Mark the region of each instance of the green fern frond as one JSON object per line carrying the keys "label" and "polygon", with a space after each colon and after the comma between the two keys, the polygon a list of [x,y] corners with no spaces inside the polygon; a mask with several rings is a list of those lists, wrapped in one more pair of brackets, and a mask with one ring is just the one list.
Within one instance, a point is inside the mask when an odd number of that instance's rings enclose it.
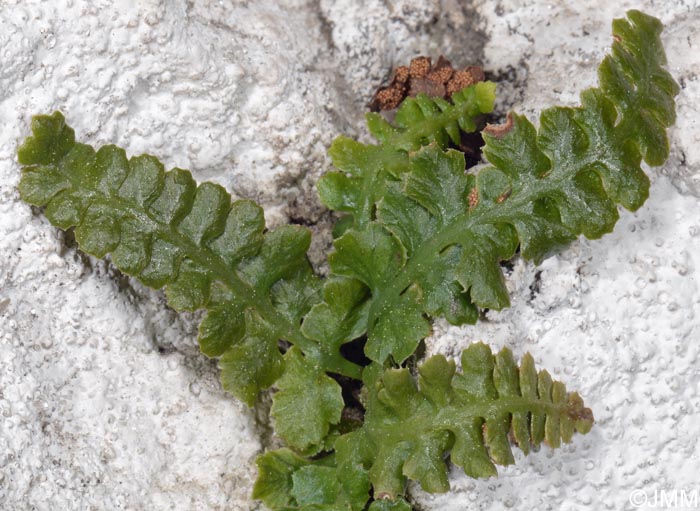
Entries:
{"label": "green fern frond", "polygon": [[340,355],[305,337],[300,330],[301,319],[320,299],[320,280],[313,273],[306,257],[311,235],[307,229],[296,226],[284,226],[266,233],[262,209],[248,200],[231,201],[230,195],[219,185],[204,183],[197,186],[188,171],[177,169],[166,172],[156,158],[146,155],[128,159],[124,151],[114,146],[105,146],[96,151],[88,145],[76,143],[73,130],[65,124],[64,116],[57,112],[53,115],[34,117],[32,124],[33,133],[19,149],[19,160],[24,167],[19,189],[24,201],[45,208],[45,215],[55,225],[63,229],[75,227],[75,236],[82,250],[97,257],[111,253],[112,261],[119,269],[151,287],[164,288],[169,304],[177,310],[207,309],[207,314],[201,324],[199,339],[202,351],[209,356],[221,357],[222,381],[225,389],[252,405],[259,391],[272,385],[284,372],[284,359],[278,348],[278,341],[282,339],[298,345],[308,357],[326,369],[358,376],[359,370]]}
{"label": "green fern frond", "polygon": [[[454,363],[439,355],[429,358],[418,369],[417,379],[406,369],[383,369],[375,364],[366,369],[365,422],[361,429],[342,436],[335,443],[335,455],[316,461],[310,461],[283,450],[265,454],[258,459],[259,473],[255,494],[274,510],[295,507],[294,493],[312,493],[301,486],[324,487],[325,504],[335,504],[330,509],[362,510],[369,497],[370,484],[379,509],[387,505],[402,506],[407,479],[416,480],[428,493],[445,492],[449,487],[445,455],[449,453],[452,463],[463,468],[466,474],[474,478],[496,476],[495,464],[513,464],[510,438],[526,453],[543,442],[553,448],[570,441],[575,432],[586,434],[594,423],[591,410],[585,407],[577,393],[568,393],[564,384],[554,381],[547,371],[537,371],[532,356],[525,354],[518,368],[508,348],[494,354],[484,343],[474,343],[462,353],[460,373]],[[301,480],[294,475],[300,470],[315,477]],[[324,470],[307,468],[323,464]],[[288,500],[280,507],[283,493]],[[357,492],[349,500],[351,488]]]}
{"label": "green fern frond", "polygon": [[532,357],[526,354],[518,369],[509,350],[504,348],[495,356],[484,343],[474,343],[463,352],[461,358],[462,373],[456,371],[454,362],[448,361],[441,355],[431,357],[419,367],[417,382],[408,369],[391,369],[383,371],[377,366],[371,366],[366,377],[368,393],[364,428],[346,436],[348,442],[367,444],[374,457],[369,473],[376,497],[394,499],[403,493],[406,478],[418,481],[427,492],[443,492],[449,489],[443,454],[450,452],[452,463],[463,468],[470,477],[488,477],[496,474],[495,464],[507,465],[514,463],[509,440],[510,433],[526,455],[531,448],[545,442],[553,449],[571,440],[573,432],[588,433],[594,420],[577,393],[568,393],[562,383],[554,382],[546,371],[536,371]]}
{"label": "green fern frond", "polygon": [[[677,85],[662,66],[666,61],[659,40],[660,24],[647,16],[632,10],[629,21],[616,21],[613,51],[600,68],[601,88],[583,91],[580,108],[553,107],[542,112],[538,130],[524,117],[510,113],[506,124],[485,129],[483,154],[492,165],[465,173],[464,154],[433,143],[409,154],[399,181],[388,181],[370,192],[372,203],[376,203],[376,219],[349,228],[336,240],[330,260],[333,273],[362,281],[371,293],[367,327],[367,355],[380,364],[390,357],[397,363],[403,362],[429,332],[428,316],[444,316],[454,324],[473,323],[478,316],[477,307],[500,310],[510,303],[499,263],[513,256],[519,246],[522,256],[537,262],[561,249],[582,234],[594,240],[611,231],[619,217],[617,204],[634,211],[648,198],[649,180],[640,166],[643,153],[648,164],[661,164],[669,153],[665,130],[673,121]],[[344,169],[356,167],[355,174],[370,170],[362,159],[344,162]],[[362,203],[366,197],[360,195],[355,203]]]}

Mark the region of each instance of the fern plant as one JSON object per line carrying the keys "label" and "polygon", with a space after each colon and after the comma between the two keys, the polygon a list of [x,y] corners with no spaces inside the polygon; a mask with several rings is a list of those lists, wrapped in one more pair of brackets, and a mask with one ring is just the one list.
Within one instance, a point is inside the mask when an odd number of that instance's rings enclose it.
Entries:
{"label": "fern plant", "polygon": [[[167,170],[151,155],[128,158],[123,150],[109,145],[96,150],[78,142],[61,113],[33,118],[31,135],[20,147],[18,157],[23,169],[19,190],[24,201],[44,208],[44,215],[60,229],[73,228],[81,250],[100,258],[110,253],[114,266],[151,287],[164,289],[169,305],[179,311],[205,309],[198,338],[203,354],[219,359],[223,387],[252,407],[262,390],[274,388],[271,412],[276,432],[288,447],[260,455],[253,497],[275,510],[409,510],[405,489],[409,478],[431,493],[449,490],[445,456],[472,477],[495,476],[495,464],[513,464],[510,436],[525,453],[544,442],[553,448],[590,429],[594,418],[580,397],[542,371],[537,372],[530,354],[517,365],[507,348],[494,355],[484,343],[472,344],[461,354],[461,368],[437,354],[417,366],[407,362],[430,331],[431,318],[442,317],[457,325],[476,322],[480,308],[500,309],[510,304],[499,263],[519,253],[536,263],[582,235],[595,239],[612,230],[618,218],[618,205],[633,211],[648,197],[649,181],[639,165],[662,165],[669,153],[665,129],[673,123],[677,85],[666,70],[659,21],[635,10],[613,23],[613,50],[599,68],[600,86],[581,93],[581,107],[544,109],[537,129],[524,117],[510,113],[505,124],[483,130],[485,165],[465,171],[465,155],[449,146],[458,144],[462,133],[476,131],[478,117],[493,110],[495,85],[483,81],[454,94],[451,101],[422,95],[404,100],[391,124],[375,113],[367,116],[368,128],[379,143],[365,144],[340,136],[329,150],[337,171],[326,174],[317,185],[323,203],[343,215],[336,226],[329,278],[320,278],[306,260],[310,231],[294,225],[266,231],[262,209],[250,200],[233,200],[223,187],[210,183],[196,184],[186,169]],[[347,358],[342,345],[364,339],[365,360]],[[362,386],[358,397],[348,390]]]}

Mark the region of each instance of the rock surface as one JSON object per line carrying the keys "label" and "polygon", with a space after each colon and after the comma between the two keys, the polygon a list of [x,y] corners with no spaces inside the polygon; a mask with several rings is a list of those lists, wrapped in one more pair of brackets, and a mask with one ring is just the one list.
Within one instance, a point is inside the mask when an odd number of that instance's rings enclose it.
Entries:
{"label": "rock surface", "polygon": [[435,497],[410,488],[417,510],[538,510],[629,509],[646,497],[649,510],[660,492],[697,495],[700,466],[700,249],[700,79],[700,0],[589,2],[418,0],[115,0],[11,0],[0,3],[0,475],[0,510],[249,510],[259,506],[248,498],[255,475],[253,457],[272,440],[266,419],[222,393],[215,365],[197,353],[195,316],[177,316],[164,307],[164,298],[76,251],[72,236],[60,233],[18,198],[17,144],[27,135],[30,115],[61,109],[81,140],[96,145],[116,142],[130,154],[153,153],[170,166],[190,168],[197,179],[218,181],[236,195],[262,202],[270,225],[293,221],[311,225],[317,235],[311,259],[321,265],[329,240],[330,216],[319,204],[312,186],[330,165],[325,151],[336,134],[366,137],[361,117],[375,89],[387,79],[391,69],[419,54],[448,56],[457,67],[479,63],[500,86],[499,113],[513,108],[532,117],[551,104],[576,104],[579,90],[596,83],[595,69],[610,44],[610,21],[634,6],[662,18],[670,70],[681,85],[676,126],[670,131],[672,155],[665,167],[651,170],[652,198],[636,213],[623,212],[615,232],[597,241],[581,240],[537,268],[516,258],[509,279],[513,306],[474,327],[458,329],[439,322],[427,350],[454,356],[473,339],[511,348],[519,356],[530,350],[537,363],[583,395],[598,421],[590,434],[555,452],[545,448],[500,471],[498,479],[473,481],[454,470],[451,492]]}

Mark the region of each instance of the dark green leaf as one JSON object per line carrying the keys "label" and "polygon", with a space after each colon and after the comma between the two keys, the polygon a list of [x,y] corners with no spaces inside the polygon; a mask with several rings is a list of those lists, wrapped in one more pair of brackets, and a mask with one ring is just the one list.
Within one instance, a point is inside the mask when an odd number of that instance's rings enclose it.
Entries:
{"label": "dark green leaf", "polygon": [[322,368],[313,365],[311,361],[305,359],[297,347],[293,347],[284,355],[286,369],[284,374],[277,383],[278,391],[273,397],[273,403],[271,414],[275,421],[275,432],[289,445],[309,455],[316,454],[322,445],[323,438],[329,433],[329,425],[339,423],[344,405],[341,389],[337,382],[326,375]]}
{"label": "dark green leaf", "polygon": [[274,510],[291,507],[295,504],[292,495],[292,490],[294,485],[293,476],[295,472],[308,464],[306,460],[288,449],[280,449],[275,451],[269,451],[259,456],[256,461],[258,469],[258,477],[254,485],[252,497],[263,501],[265,505]]}
{"label": "dark green leaf", "polygon": [[55,112],[51,115],[37,116],[32,119],[32,135],[18,148],[18,160],[21,165],[49,165],[61,159],[75,145],[75,137],[74,130],[66,125],[64,116],[59,112]]}
{"label": "dark green leaf", "polygon": [[336,477],[336,471],[334,467],[304,466],[294,472],[292,476],[293,484],[291,495],[296,499],[298,506],[323,505],[335,504],[340,485]]}
{"label": "dark green leaf", "polygon": [[335,278],[327,281],[323,290],[323,302],[316,304],[305,317],[302,327],[304,335],[328,347],[329,350],[338,350],[342,344],[352,341],[361,335],[366,329],[368,302],[368,288],[358,281],[344,278]]}
{"label": "dark green leaf", "polygon": [[246,334],[240,342],[232,345],[222,356],[219,363],[221,370],[221,379],[224,389],[236,396],[250,406],[254,404],[259,392],[271,386],[284,372],[284,361],[277,345],[277,337],[272,327],[250,310],[246,311],[245,322]]}
{"label": "dark green leaf", "polygon": [[260,455],[257,460],[258,470],[258,478],[253,489],[253,498],[260,499],[273,511],[363,511],[369,499],[369,485],[367,480],[348,471],[348,466],[336,467],[336,456],[327,456],[314,461],[300,457],[288,449],[280,449]]}
{"label": "dark green leaf", "polygon": [[675,122],[675,104],[673,98],[681,90],[665,68],[666,61],[665,53],[660,38],[660,34],[663,28],[659,20],[636,10],[627,11],[627,19],[616,19],[613,23],[613,37],[612,54],[606,57],[599,69],[599,78],[602,91],[616,106],[620,114],[618,130],[635,143],[648,165],[660,165],[668,158],[669,146],[665,130]]}

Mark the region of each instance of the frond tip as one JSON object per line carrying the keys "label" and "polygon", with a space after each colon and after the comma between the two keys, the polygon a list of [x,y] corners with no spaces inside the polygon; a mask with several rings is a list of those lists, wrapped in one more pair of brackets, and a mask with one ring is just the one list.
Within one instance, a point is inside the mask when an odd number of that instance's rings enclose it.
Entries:
{"label": "frond tip", "polygon": [[338,441],[368,446],[372,456],[369,474],[375,494],[391,499],[403,494],[406,478],[416,480],[427,492],[446,492],[449,488],[444,455],[449,453],[454,464],[462,467],[470,477],[487,477],[496,475],[495,464],[506,465],[514,463],[510,442],[511,437],[525,454],[543,442],[554,448],[571,441],[574,432],[587,433],[593,424],[593,415],[576,392],[568,393],[564,384],[553,380],[547,371],[536,371],[533,359],[529,354],[524,356],[518,368],[510,350],[505,348],[494,355],[484,343],[474,343],[463,352],[461,358],[462,371],[458,373],[455,363],[440,355],[433,356],[419,367],[417,379],[406,368],[381,371],[376,365],[367,370],[368,394],[364,427]]}

